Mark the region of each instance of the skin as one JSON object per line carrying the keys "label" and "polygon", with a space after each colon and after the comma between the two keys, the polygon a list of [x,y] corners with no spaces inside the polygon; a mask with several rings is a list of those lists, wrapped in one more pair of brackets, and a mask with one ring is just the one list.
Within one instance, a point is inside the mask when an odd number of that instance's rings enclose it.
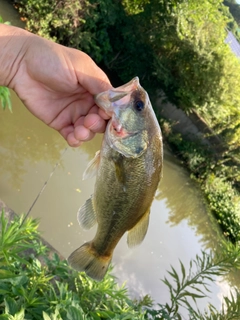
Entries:
{"label": "skin", "polygon": [[95,104],[93,96],[112,87],[109,80],[106,75],[94,62],[90,57],[81,51],[65,47],[30,33],[25,30],[11,26],[0,24],[0,85],[9,87],[14,90],[30,112],[45,123],[50,127],[58,131],[66,140],[70,146],[76,147],[93,138],[96,133],[101,133],[105,131],[107,121],[110,117]]}

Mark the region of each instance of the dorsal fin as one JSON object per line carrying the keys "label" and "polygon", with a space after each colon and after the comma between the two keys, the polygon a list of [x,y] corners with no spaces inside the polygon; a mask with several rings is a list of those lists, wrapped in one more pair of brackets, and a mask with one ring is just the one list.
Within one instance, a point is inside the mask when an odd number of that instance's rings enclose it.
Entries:
{"label": "dorsal fin", "polygon": [[96,175],[100,160],[100,150],[98,150],[95,155],[93,159],[88,163],[87,167],[84,172],[83,174],[83,178],[81,179],[85,180],[89,178],[91,178],[95,176]]}

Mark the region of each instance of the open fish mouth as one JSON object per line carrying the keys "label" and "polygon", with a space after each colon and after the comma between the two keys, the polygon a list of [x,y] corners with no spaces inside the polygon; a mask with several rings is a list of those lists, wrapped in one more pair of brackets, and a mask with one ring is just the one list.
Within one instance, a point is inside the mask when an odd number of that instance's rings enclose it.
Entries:
{"label": "open fish mouth", "polygon": [[[133,136],[139,133],[141,131],[129,131],[126,129],[125,129],[123,125],[114,119],[113,118],[110,124],[110,128],[111,136],[114,136],[116,137],[116,139],[119,138],[125,139],[131,136]],[[113,137],[112,138],[112,140],[115,140]]]}
{"label": "open fish mouth", "polygon": [[110,147],[119,153],[128,158],[135,158],[141,156],[145,151],[148,145],[148,140],[146,136],[147,135],[146,131],[136,131],[130,132],[124,129],[123,131],[123,129],[118,133],[116,133],[113,128],[110,134],[105,136]]}

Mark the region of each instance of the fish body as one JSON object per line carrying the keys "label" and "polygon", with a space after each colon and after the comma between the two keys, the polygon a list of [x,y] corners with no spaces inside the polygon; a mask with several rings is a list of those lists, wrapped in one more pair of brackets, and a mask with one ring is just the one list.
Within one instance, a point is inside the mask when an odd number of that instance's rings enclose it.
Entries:
{"label": "fish body", "polygon": [[96,171],[96,181],[93,194],[80,209],[78,213],[78,219],[83,228],[88,229],[98,222],[95,238],[90,242],[86,243],[72,253],[68,259],[71,266],[80,271],[85,271],[87,275],[98,281],[102,280],[112,259],[113,250],[125,232],[128,232],[127,242],[130,248],[141,243],[145,236],[148,228],[150,209],[155,193],[161,177],[163,156],[161,131],[146,91],[140,85],[137,77],[128,83],[120,87],[98,94],[95,99],[98,106],[111,116],[103,140],[101,150],[96,155],[87,168],[85,176],[89,176],[92,172]]}

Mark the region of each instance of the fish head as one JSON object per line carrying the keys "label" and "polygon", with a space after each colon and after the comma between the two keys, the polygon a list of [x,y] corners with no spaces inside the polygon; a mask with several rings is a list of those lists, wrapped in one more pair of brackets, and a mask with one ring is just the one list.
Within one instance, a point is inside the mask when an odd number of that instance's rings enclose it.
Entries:
{"label": "fish head", "polygon": [[152,130],[151,126],[154,123],[151,121],[153,114],[155,116],[147,93],[140,85],[138,77],[136,77],[128,83],[122,86],[108,90],[97,95],[95,97],[96,104],[108,114],[111,118],[109,121],[105,135],[106,140],[111,147],[126,157],[131,157],[135,158],[141,156],[147,148],[149,143],[149,134]]}

